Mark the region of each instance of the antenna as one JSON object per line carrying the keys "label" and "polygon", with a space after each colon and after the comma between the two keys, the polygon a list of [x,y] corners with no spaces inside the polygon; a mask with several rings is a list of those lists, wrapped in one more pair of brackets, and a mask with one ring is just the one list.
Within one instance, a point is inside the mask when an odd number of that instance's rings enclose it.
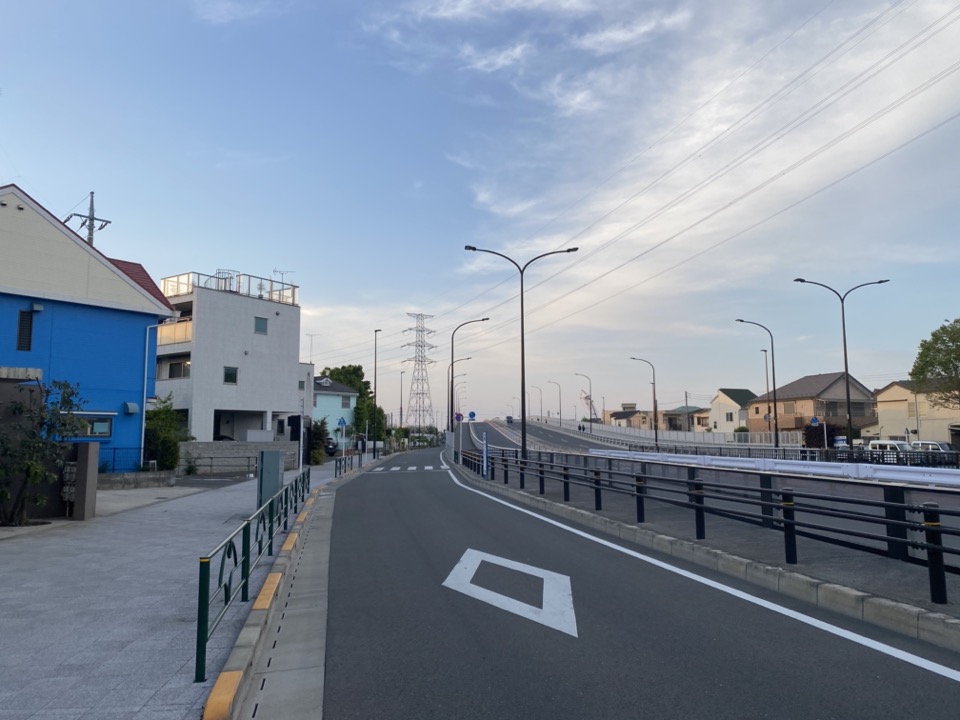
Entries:
{"label": "antenna", "polygon": [[285,284],[285,280],[284,276],[287,274],[292,274],[296,271],[292,270],[279,270],[275,268],[272,273],[280,276],[280,282]]}

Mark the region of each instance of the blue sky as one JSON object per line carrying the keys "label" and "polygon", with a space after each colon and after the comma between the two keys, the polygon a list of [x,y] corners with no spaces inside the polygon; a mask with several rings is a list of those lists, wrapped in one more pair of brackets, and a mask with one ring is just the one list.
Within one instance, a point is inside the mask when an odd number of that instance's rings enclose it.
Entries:
{"label": "blue sky", "polygon": [[[466,243],[508,254],[521,264],[544,252],[579,246],[579,253],[545,258],[525,273],[527,384],[543,389],[543,407],[555,413],[561,383],[565,417],[591,381],[597,407],[650,406],[649,366],[628,360],[636,355],[656,365],[660,407],[707,403],[720,386],[765,391],[762,329],[733,322],[739,317],[767,325],[776,339],[776,374],[780,386],[803,375],[842,370],[840,304],[827,290],[791,282],[798,275],[843,290],[888,277],[889,284],[857,290],[846,302],[850,372],[871,388],[906,377],[920,341],[945,320],[957,317],[960,10],[937,0],[730,0],[722,3],[645,0],[36,0],[5,7],[0,27],[0,183],[15,182],[60,218],[83,210],[95,190],[98,216],[112,220],[96,246],[108,255],[140,262],[158,279],[188,271],[213,274],[218,268],[280,279],[301,286],[303,356],[319,366],[363,363],[372,376],[374,328],[382,328],[378,341],[378,390],[384,408],[397,415],[404,369],[404,409],[409,409],[414,311],[434,316],[430,372],[433,408],[445,408],[451,330],[464,320],[491,317],[457,332],[464,407],[484,417],[519,412],[519,283],[516,270],[501,258],[464,252]],[[540,390],[530,389],[532,411],[540,410]]]}

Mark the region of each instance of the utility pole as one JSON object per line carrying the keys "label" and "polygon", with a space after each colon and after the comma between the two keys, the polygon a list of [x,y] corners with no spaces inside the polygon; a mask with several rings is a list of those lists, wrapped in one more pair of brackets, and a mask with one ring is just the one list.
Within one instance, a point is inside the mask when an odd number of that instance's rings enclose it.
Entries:
{"label": "utility pole", "polygon": [[65,224],[75,217],[84,219],[79,229],[87,228],[87,241],[91,248],[94,244],[94,223],[101,223],[96,229],[98,231],[104,229],[111,221],[95,217],[94,204],[94,192],[91,190],[90,195],[89,210],[87,215],[83,215],[78,213],[71,213],[64,221]]}

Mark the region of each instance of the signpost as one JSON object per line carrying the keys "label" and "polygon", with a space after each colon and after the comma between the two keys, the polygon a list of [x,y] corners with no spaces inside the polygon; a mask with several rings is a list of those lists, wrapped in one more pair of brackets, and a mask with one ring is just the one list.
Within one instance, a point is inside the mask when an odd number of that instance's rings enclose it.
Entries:
{"label": "signpost", "polygon": [[[827,424],[825,421],[823,424],[824,446],[824,450],[828,449],[827,432]],[[817,427],[819,423],[819,419],[815,416],[810,419],[810,425],[813,427]]]}
{"label": "signpost", "polygon": [[338,421],[337,425],[340,431],[341,449],[341,457],[344,453],[344,444],[346,421],[342,416]]}

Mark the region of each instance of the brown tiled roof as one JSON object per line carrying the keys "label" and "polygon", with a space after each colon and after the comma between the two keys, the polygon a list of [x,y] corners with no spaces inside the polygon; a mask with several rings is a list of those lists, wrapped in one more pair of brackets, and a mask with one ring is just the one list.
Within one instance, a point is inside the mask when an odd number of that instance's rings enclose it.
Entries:
{"label": "brown tiled roof", "polygon": [[[776,389],[776,393],[778,401],[819,397],[826,389],[845,376],[843,372],[835,372],[806,376]],[[752,402],[766,401],[773,398],[773,392],[756,397]],[[869,393],[869,389],[867,389],[852,376],[850,376],[851,383],[858,385]]]}
{"label": "brown tiled roof", "polygon": [[166,307],[173,310],[172,306],[143,266],[138,263],[111,258],[107,258],[110,262],[128,277]]}

